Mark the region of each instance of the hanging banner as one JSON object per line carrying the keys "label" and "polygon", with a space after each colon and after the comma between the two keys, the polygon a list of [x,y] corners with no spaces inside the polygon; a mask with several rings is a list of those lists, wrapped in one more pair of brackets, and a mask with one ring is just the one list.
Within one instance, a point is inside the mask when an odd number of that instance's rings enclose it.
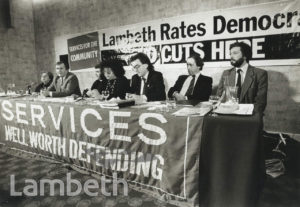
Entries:
{"label": "hanging banner", "polygon": [[99,37],[98,32],[95,32],[91,33],[75,37],[67,40],[68,48],[68,52],[70,68],[72,71],[82,69],[91,68],[95,66],[96,64],[100,62],[99,51]]}
{"label": "hanging banner", "polygon": [[159,113],[127,108],[119,110],[112,110],[102,109],[98,106],[85,104],[83,108],[81,104],[39,102],[25,101],[21,99],[0,99],[0,147],[7,149],[13,149],[15,153],[35,154],[50,159],[71,164],[78,168],[86,170],[98,175],[104,175],[113,179],[113,173],[117,173],[118,177],[127,181],[129,185],[138,190],[177,205],[190,207],[199,205],[199,156],[202,131],[203,117],[176,117],[169,113]]}
{"label": "hanging banner", "polygon": [[118,57],[128,62],[129,58],[134,54],[138,52],[145,52],[150,58],[153,64],[169,64],[184,63],[191,53],[198,53],[205,61],[207,66],[229,64],[230,55],[229,50],[230,44],[237,41],[243,41],[250,45],[252,49],[252,60],[257,62],[261,65],[295,65],[300,64],[300,5],[299,1],[283,1],[236,8],[203,12],[176,17],[163,19],[115,28],[101,30],[99,35],[102,60]]}

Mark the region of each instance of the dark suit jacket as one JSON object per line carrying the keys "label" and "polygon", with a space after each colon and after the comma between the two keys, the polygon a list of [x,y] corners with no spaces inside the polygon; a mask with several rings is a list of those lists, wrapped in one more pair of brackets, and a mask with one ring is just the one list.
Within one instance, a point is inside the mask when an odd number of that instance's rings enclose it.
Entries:
{"label": "dark suit jacket", "polygon": [[[165,87],[163,78],[162,73],[161,73],[157,71],[151,71],[150,73],[149,71],[148,77],[145,83],[144,88],[145,92],[145,96],[146,96],[148,101],[157,101],[166,100],[166,98]],[[141,82],[141,78],[136,74],[132,76],[131,87],[131,93],[133,93],[139,95],[140,93]]]}
{"label": "dark suit jacket", "polygon": [[51,85],[52,81],[49,81],[47,84],[41,83],[35,88],[35,92],[39,92],[38,93],[43,89],[45,89],[45,90]]}
{"label": "dark suit jacket", "polygon": [[[268,75],[266,71],[249,65],[246,74],[242,87],[239,102],[242,103],[253,103],[254,105],[254,111],[258,112],[263,113],[267,104],[268,79]],[[229,85],[234,87],[235,83],[235,78],[236,72],[234,68],[233,68],[229,70],[225,70],[222,75],[221,79],[219,83],[217,94],[221,96],[224,90],[224,77],[227,76],[229,77]]]}
{"label": "dark suit jacket", "polygon": [[49,91],[53,91],[52,96],[55,97],[65,97],[74,94],[81,96],[81,93],[79,85],[78,79],[74,73],[68,72],[65,77],[63,83],[61,83],[61,79],[58,75],[54,78],[52,83],[47,90]]}
{"label": "dark suit jacket", "polygon": [[[116,80],[113,92],[111,93],[110,91],[110,94],[108,98],[108,100],[112,98],[116,98],[118,97],[122,99],[125,99],[126,93],[129,92],[130,92],[130,87],[128,79],[124,76],[120,77],[119,76]],[[98,88],[94,88],[98,90],[101,95],[102,91],[106,89],[108,82],[109,81],[105,79],[103,80],[101,85],[100,83]]]}
{"label": "dark suit jacket", "polygon": [[[211,95],[212,89],[212,78],[207,76],[202,75],[200,74],[195,85],[194,86],[193,93],[187,97],[189,101],[190,100],[195,100],[206,101],[208,100],[210,95]],[[181,75],[177,80],[174,86],[169,89],[168,96],[170,98],[172,98],[173,94],[175,91],[180,92],[186,79],[188,78],[188,75]]]}

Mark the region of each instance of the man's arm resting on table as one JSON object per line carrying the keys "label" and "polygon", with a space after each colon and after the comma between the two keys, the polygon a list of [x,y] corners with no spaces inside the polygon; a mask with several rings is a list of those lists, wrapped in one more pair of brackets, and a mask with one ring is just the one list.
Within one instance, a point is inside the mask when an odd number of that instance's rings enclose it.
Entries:
{"label": "man's arm resting on table", "polygon": [[78,80],[76,76],[72,76],[69,80],[64,91],[58,92],[52,92],[52,97],[64,97],[69,96],[75,93],[76,89],[78,86],[79,85]]}

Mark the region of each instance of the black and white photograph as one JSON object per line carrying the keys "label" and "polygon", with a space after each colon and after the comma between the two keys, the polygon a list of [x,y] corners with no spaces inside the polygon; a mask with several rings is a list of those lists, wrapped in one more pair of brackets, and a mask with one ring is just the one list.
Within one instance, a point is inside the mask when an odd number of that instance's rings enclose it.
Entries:
{"label": "black and white photograph", "polygon": [[0,207],[299,207],[300,201],[300,0],[71,0],[0,0]]}

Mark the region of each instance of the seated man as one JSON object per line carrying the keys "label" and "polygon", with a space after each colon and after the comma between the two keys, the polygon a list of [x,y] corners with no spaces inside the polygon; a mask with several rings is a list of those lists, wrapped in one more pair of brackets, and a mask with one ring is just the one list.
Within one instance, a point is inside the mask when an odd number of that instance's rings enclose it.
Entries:
{"label": "seated man", "polygon": [[228,82],[226,86],[238,86],[237,95],[240,103],[254,103],[254,111],[258,112],[263,113],[267,104],[268,77],[267,71],[249,65],[249,60],[252,56],[252,52],[250,46],[243,42],[237,42],[230,45],[231,66],[235,66],[230,69],[223,72],[220,82],[219,82],[217,94],[220,96],[222,95],[225,88],[224,84],[225,76]]}
{"label": "seated man", "polygon": [[132,67],[133,67],[137,74],[136,74],[132,76],[131,85],[131,90],[130,88],[131,93],[133,93],[137,95],[144,95],[147,101],[157,101],[166,100],[165,87],[163,79],[162,73],[155,71],[153,66],[146,54],[142,53],[139,53],[135,55],[130,59]]}
{"label": "seated man", "polygon": [[189,75],[181,75],[178,79],[173,87],[171,87],[168,93],[168,97],[170,98],[174,98],[177,100],[192,100],[207,101],[212,91],[212,79],[213,78],[202,75],[201,72],[202,69],[204,64],[203,61],[199,55],[195,54],[192,54],[187,60],[187,68]]}
{"label": "seated man", "polygon": [[68,71],[64,62],[60,61],[56,63],[56,71],[57,75],[53,80],[52,84],[48,87],[47,91],[42,92],[43,96],[60,97],[64,97],[69,96],[73,94],[80,96],[81,96],[81,93],[78,80],[75,74],[72,73]]}

